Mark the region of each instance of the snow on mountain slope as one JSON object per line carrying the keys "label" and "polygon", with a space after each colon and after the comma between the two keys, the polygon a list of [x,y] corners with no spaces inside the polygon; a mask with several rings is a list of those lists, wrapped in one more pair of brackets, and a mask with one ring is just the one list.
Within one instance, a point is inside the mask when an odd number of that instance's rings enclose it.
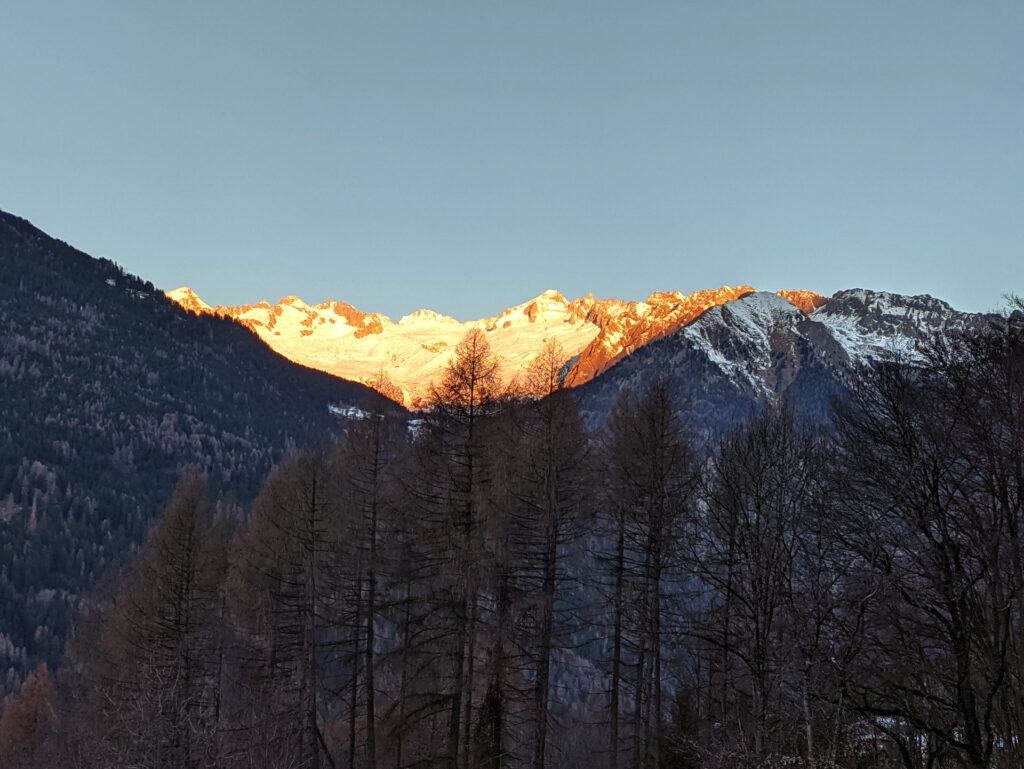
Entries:
{"label": "snow on mountain slope", "polygon": [[566,383],[572,386],[581,384],[602,373],[624,357],[652,341],[674,332],[691,322],[707,309],[736,299],[755,290],[749,286],[728,287],[724,285],[721,289],[701,291],[686,295],[676,292],[654,292],[644,304],[631,304],[618,313],[604,313],[603,308],[595,307],[593,316],[600,322],[601,330],[591,343],[579,353],[579,357],[566,376]]}
{"label": "snow on mountain slope", "polygon": [[595,427],[602,423],[624,390],[643,393],[656,381],[664,381],[680,405],[685,405],[696,430],[708,437],[722,434],[732,426],[749,418],[754,411],[788,392],[801,393],[801,406],[812,411],[823,411],[838,381],[835,373],[851,363],[849,357],[821,322],[814,321],[788,300],[774,293],[755,292],[704,312],[689,325],[642,348],[581,388],[579,398],[581,409],[588,423]]}
{"label": "snow on mountain slope", "polygon": [[213,308],[202,300],[191,288],[186,287],[182,287],[165,293],[167,296],[182,307],[196,314],[212,313]]}
{"label": "snow on mountain slope", "polygon": [[[186,286],[167,293],[168,297],[192,312],[230,317],[254,330],[274,350],[296,362],[352,380],[373,383],[383,374],[400,389],[403,402],[415,407],[428,398],[431,386],[441,375],[456,346],[471,327],[484,327],[492,349],[501,358],[506,379],[521,370],[536,354],[545,338],[559,341],[571,362],[565,381],[572,386],[585,383],[637,349],[688,324],[707,309],[735,299],[754,290],[749,285],[698,292],[691,294],[656,292],[644,302],[627,302],[588,295],[571,301],[552,289],[525,303],[507,309],[494,317],[464,323],[430,310],[419,310],[394,321],[382,314],[363,312],[345,303],[330,300],[312,306],[291,295],[272,305],[266,302],[238,307],[211,307]],[[805,292],[791,292],[796,294],[818,297]]]}
{"label": "snow on mountain slope", "polygon": [[554,290],[488,318],[465,323],[429,310],[420,310],[395,321],[381,314],[366,313],[340,301],[309,305],[293,296],[276,303],[212,308],[186,287],[168,294],[189,311],[229,316],[253,329],[274,350],[299,363],[371,385],[383,374],[398,389],[390,394],[413,408],[424,402],[464,334],[472,327],[484,328],[493,351],[501,358],[506,379],[513,377],[535,356],[545,338],[559,341],[569,359],[564,381],[571,386],[587,385],[581,395],[596,419],[606,413],[623,387],[643,391],[654,377],[670,376],[684,396],[702,405],[708,420],[743,418],[750,410],[778,397],[793,398],[820,416],[828,411],[828,398],[840,389],[850,366],[887,358],[916,355],[917,345],[933,334],[960,330],[979,322],[980,316],[959,312],[931,296],[907,296],[861,289],[842,290],[829,299],[809,291],[758,292],[746,285],[692,293],[656,292],[641,303],[585,296],[571,301]]}
{"label": "snow on mountain slope", "polygon": [[581,388],[579,397],[582,410],[591,426],[601,424],[624,389],[642,393],[656,380],[665,381],[681,404],[687,403],[699,429],[708,435],[720,434],[768,403],[783,399],[816,421],[828,421],[831,398],[844,392],[851,368],[874,361],[920,355],[918,346],[932,335],[958,331],[983,323],[986,316],[962,313],[929,296],[907,296],[856,289],[839,292],[823,303],[812,297],[756,292],[711,308],[680,330],[650,343]]}
{"label": "snow on mountain slope", "polygon": [[573,354],[588,344],[601,329],[556,291],[547,291],[531,301],[506,310],[496,317],[465,323],[429,310],[420,310],[394,321],[385,315],[362,312],[345,303],[330,301],[310,306],[297,297],[286,297],[273,306],[266,302],[238,307],[218,307],[207,310],[198,305],[194,293],[180,288],[168,296],[194,312],[207,312],[230,317],[254,330],[273,349],[298,363],[356,381],[371,381],[382,373],[402,390],[404,402],[414,406],[429,395],[431,382],[439,378],[455,347],[471,327],[484,327],[493,350],[503,359],[503,367],[509,376],[534,357],[543,338],[555,339]]}
{"label": "snow on mountain slope", "polygon": [[897,354],[913,357],[917,354],[916,345],[929,335],[964,329],[966,325],[976,322],[977,316],[956,311],[947,303],[927,295],[908,296],[862,289],[838,291],[824,306],[814,310],[810,317],[826,326],[852,359],[862,362],[887,358]]}

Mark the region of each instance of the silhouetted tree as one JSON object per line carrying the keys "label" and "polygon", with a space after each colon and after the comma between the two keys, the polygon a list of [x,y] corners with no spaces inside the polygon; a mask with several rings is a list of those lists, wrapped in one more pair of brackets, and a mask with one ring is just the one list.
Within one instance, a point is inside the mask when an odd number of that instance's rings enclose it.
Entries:
{"label": "silhouetted tree", "polygon": [[217,764],[217,638],[219,594],[223,573],[216,558],[211,535],[213,519],[205,478],[194,469],[184,472],[162,517],[155,522],[146,541],[122,581],[112,587],[112,597],[106,602],[102,594],[92,609],[102,620],[92,649],[78,649],[79,672],[87,688],[76,723],[92,732],[84,736],[88,754],[100,764],[118,763],[151,767],[203,767]]}
{"label": "silhouetted tree", "polygon": [[307,450],[290,457],[272,471],[254,505],[249,529],[239,543],[241,552],[236,568],[237,604],[234,611],[246,640],[242,671],[245,695],[235,716],[243,730],[242,750],[260,765],[316,767],[333,762],[322,728],[332,703],[325,699],[325,684],[333,656],[344,641],[332,633],[340,615],[339,600],[345,589],[340,536],[338,483],[327,453],[320,450]]}
{"label": "silhouetted tree", "polygon": [[924,363],[881,364],[863,378],[850,405],[840,410],[840,463],[845,467],[844,540],[860,558],[874,594],[865,619],[869,632],[851,688],[857,704],[898,745],[906,766],[918,766],[920,755],[931,761],[955,760],[968,767],[987,767],[1018,751],[1020,729],[1019,690],[1008,696],[1008,687],[1019,684],[1015,639],[1019,635],[1022,582],[1020,555],[1022,431],[1021,427],[1022,335],[1019,326],[1009,321],[975,338],[938,340],[926,349]]}
{"label": "silhouetted tree", "polygon": [[481,620],[485,609],[480,603],[492,574],[488,552],[492,543],[489,494],[494,474],[494,452],[488,438],[492,418],[500,408],[502,392],[497,359],[491,351],[483,330],[475,327],[460,342],[433,393],[433,404],[421,427],[411,458],[413,465],[407,490],[409,511],[420,519],[421,538],[416,556],[422,563],[427,583],[421,611],[427,611],[417,643],[421,659],[431,660],[435,683],[434,699],[415,709],[419,717],[437,715],[442,704],[448,710],[444,760],[451,769],[466,769],[471,761],[478,665]]}
{"label": "silhouetted tree", "polygon": [[[812,674],[807,666],[816,660],[812,638],[802,638],[795,634],[810,631],[789,612],[803,599],[794,593],[799,579],[808,579],[807,588],[816,588],[812,571],[819,563],[804,563],[802,548],[806,544],[809,556],[816,546],[809,537],[815,531],[823,500],[822,480],[826,469],[817,440],[798,430],[789,411],[782,407],[768,411],[724,441],[712,460],[705,480],[701,513],[693,519],[690,559],[697,578],[706,588],[704,617],[691,630],[713,653],[706,661],[716,702],[712,717],[723,725],[721,731],[756,764],[772,752],[788,748],[783,742],[767,742],[778,721],[778,700],[799,675]],[[807,644],[801,665],[793,647]],[[813,741],[809,736],[804,745],[805,755],[813,756]],[[798,710],[784,714],[797,720],[805,714]]]}
{"label": "silhouetted tree", "polygon": [[4,704],[0,718],[0,765],[14,769],[26,769],[37,766],[44,766],[37,754],[55,726],[54,699],[53,685],[44,662],[28,675],[18,696],[10,696]]}
{"label": "silhouetted tree", "polygon": [[555,622],[559,583],[567,577],[564,564],[567,546],[577,533],[584,501],[588,495],[585,487],[588,439],[574,400],[569,393],[559,391],[557,376],[565,362],[557,346],[548,343],[529,367],[529,371],[545,373],[532,381],[531,390],[545,397],[527,403],[513,413],[518,432],[506,439],[506,449],[510,454],[506,467],[510,475],[509,486],[512,508],[511,519],[510,570],[515,576],[529,633],[522,643],[534,659],[531,718],[534,725],[531,766],[541,769],[546,765],[551,687],[551,666],[557,635]]}
{"label": "silhouetted tree", "polygon": [[[615,656],[613,664],[611,728],[613,740],[620,735],[618,677],[624,664],[624,644],[631,646],[632,690],[632,766],[658,766],[665,722],[663,665],[665,650],[665,608],[673,589],[665,582],[671,568],[677,564],[684,527],[691,509],[699,471],[680,412],[664,383],[656,383],[642,398],[624,400],[611,421],[606,446],[609,506],[615,526],[615,553],[612,562]],[[614,767],[619,745],[612,743],[612,758]]]}

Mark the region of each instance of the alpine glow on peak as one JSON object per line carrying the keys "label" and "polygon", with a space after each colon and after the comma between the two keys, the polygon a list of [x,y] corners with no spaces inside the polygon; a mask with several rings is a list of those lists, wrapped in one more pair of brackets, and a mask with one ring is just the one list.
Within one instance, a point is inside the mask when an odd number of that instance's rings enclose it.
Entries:
{"label": "alpine glow on peak", "polygon": [[[747,285],[692,292],[655,292],[644,302],[629,302],[616,299],[596,299],[592,294],[572,300],[550,288],[527,302],[505,309],[493,317],[464,322],[424,308],[395,321],[383,314],[363,312],[345,303],[329,300],[312,306],[291,295],[273,305],[265,301],[239,307],[207,305],[192,289],[183,286],[166,294],[189,312],[230,317],[250,328],[274,350],[297,363],[355,381],[374,383],[383,375],[401,391],[401,401],[412,407],[422,405],[453,353],[455,346],[470,328],[483,327],[489,343],[501,361],[503,376],[508,379],[521,372],[547,338],[558,342],[569,359],[564,382],[572,387],[585,383],[640,347],[690,323],[707,309],[738,298],[755,290]],[[826,298],[808,291],[787,291],[779,293],[806,313],[822,305]]]}

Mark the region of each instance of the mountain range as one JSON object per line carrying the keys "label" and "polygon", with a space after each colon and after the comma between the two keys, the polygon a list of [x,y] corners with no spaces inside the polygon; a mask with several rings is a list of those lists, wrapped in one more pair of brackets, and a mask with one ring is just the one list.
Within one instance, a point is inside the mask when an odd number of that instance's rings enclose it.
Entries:
{"label": "mountain range", "polygon": [[[562,372],[591,428],[598,428],[626,388],[641,392],[656,380],[666,381],[691,413],[695,431],[711,439],[773,400],[784,399],[813,418],[826,422],[830,404],[855,366],[899,354],[914,355],[919,341],[984,322],[985,316],[959,312],[938,299],[853,289],[825,297],[809,291],[760,292],[743,285],[693,293],[658,292],[643,302],[566,297],[554,290],[485,319],[465,323],[425,309],[396,320],[337,301],[310,305],[295,297],[239,307],[211,307],[187,288],[166,293],[107,260],[95,259],[0,210],[0,674],[0,692],[16,690],[24,673],[43,660],[55,666],[81,596],[141,541],[185,466],[201,467],[227,512],[245,507],[272,465],[300,445],[333,440],[343,428],[338,420],[370,403],[407,416],[404,406],[422,407],[459,341],[471,327],[481,327],[510,379],[534,356],[544,339],[558,340],[569,359]],[[373,383],[395,402],[387,405],[362,382]]]}
{"label": "mountain range", "polygon": [[[272,305],[266,301],[238,306],[210,306],[187,286],[168,292],[167,296],[192,313],[230,318],[253,330],[269,347],[297,363],[355,381],[377,386],[383,381],[389,384],[386,394],[413,409],[428,402],[432,383],[438,378],[459,340],[473,327],[484,328],[492,350],[500,357],[507,380],[523,369],[546,339],[556,340],[570,359],[563,374],[566,385],[575,386],[588,382],[643,345],[683,328],[706,310],[755,291],[751,286],[722,287],[683,295],[680,291],[652,293],[644,302],[594,298],[593,293],[570,301],[557,290],[548,290],[534,298],[488,318],[465,322],[424,308],[394,321],[384,314],[364,312],[344,302],[330,300],[312,305],[290,295]],[[808,291],[783,291],[778,293],[808,312],[821,305],[826,298]]]}
{"label": "mountain range", "polygon": [[44,660],[52,667],[59,661],[64,637],[82,596],[108,569],[121,563],[165,504],[184,467],[195,466],[206,472],[217,495],[246,505],[271,467],[298,446],[334,440],[340,430],[336,411],[382,400],[373,390],[295,364],[274,353],[246,328],[230,320],[185,312],[147,281],[131,275],[111,261],[95,259],[43,233],[24,220],[0,210],[0,696],[16,688],[22,674]]}
{"label": "mountain range", "polygon": [[750,286],[724,287],[685,294],[679,291],[654,293],[644,302],[594,298],[592,294],[571,301],[554,289],[488,318],[466,322],[429,310],[419,310],[396,321],[378,313],[366,313],[340,301],[309,304],[295,296],[236,307],[209,305],[187,286],[167,293],[171,299],[192,313],[233,319],[256,333],[267,345],[294,362],[373,386],[400,403],[416,409],[428,403],[432,386],[452,356],[456,344],[470,328],[482,328],[507,381],[521,373],[546,339],[558,341],[567,359],[561,375],[566,386],[579,388],[580,402],[591,426],[599,425],[624,387],[643,392],[654,378],[667,378],[695,415],[697,426],[707,433],[726,428],[777,397],[786,397],[801,411],[824,420],[830,398],[842,392],[843,382],[852,368],[896,355],[914,355],[918,345],[931,335],[962,329],[981,322],[984,316],[960,312],[931,296],[907,296],[861,289],[842,290],[830,297],[804,290],[761,292]]}

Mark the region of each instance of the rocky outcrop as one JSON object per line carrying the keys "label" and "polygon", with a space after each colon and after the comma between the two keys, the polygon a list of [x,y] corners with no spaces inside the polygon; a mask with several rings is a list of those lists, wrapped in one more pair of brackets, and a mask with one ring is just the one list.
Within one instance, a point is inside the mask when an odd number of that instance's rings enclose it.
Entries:
{"label": "rocky outcrop", "polygon": [[587,318],[601,327],[599,334],[579,355],[578,359],[566,376],[566,383],[573,387],[591,380],[628,355],[654,340],[669,334],[690,323],[706,310],[754,291],[751,286],[723,287],[719,289],[702,291],[687,295],[677,292],[654,292],[644,304],[630,303],[624,308],[604,302],[595,302]]}

